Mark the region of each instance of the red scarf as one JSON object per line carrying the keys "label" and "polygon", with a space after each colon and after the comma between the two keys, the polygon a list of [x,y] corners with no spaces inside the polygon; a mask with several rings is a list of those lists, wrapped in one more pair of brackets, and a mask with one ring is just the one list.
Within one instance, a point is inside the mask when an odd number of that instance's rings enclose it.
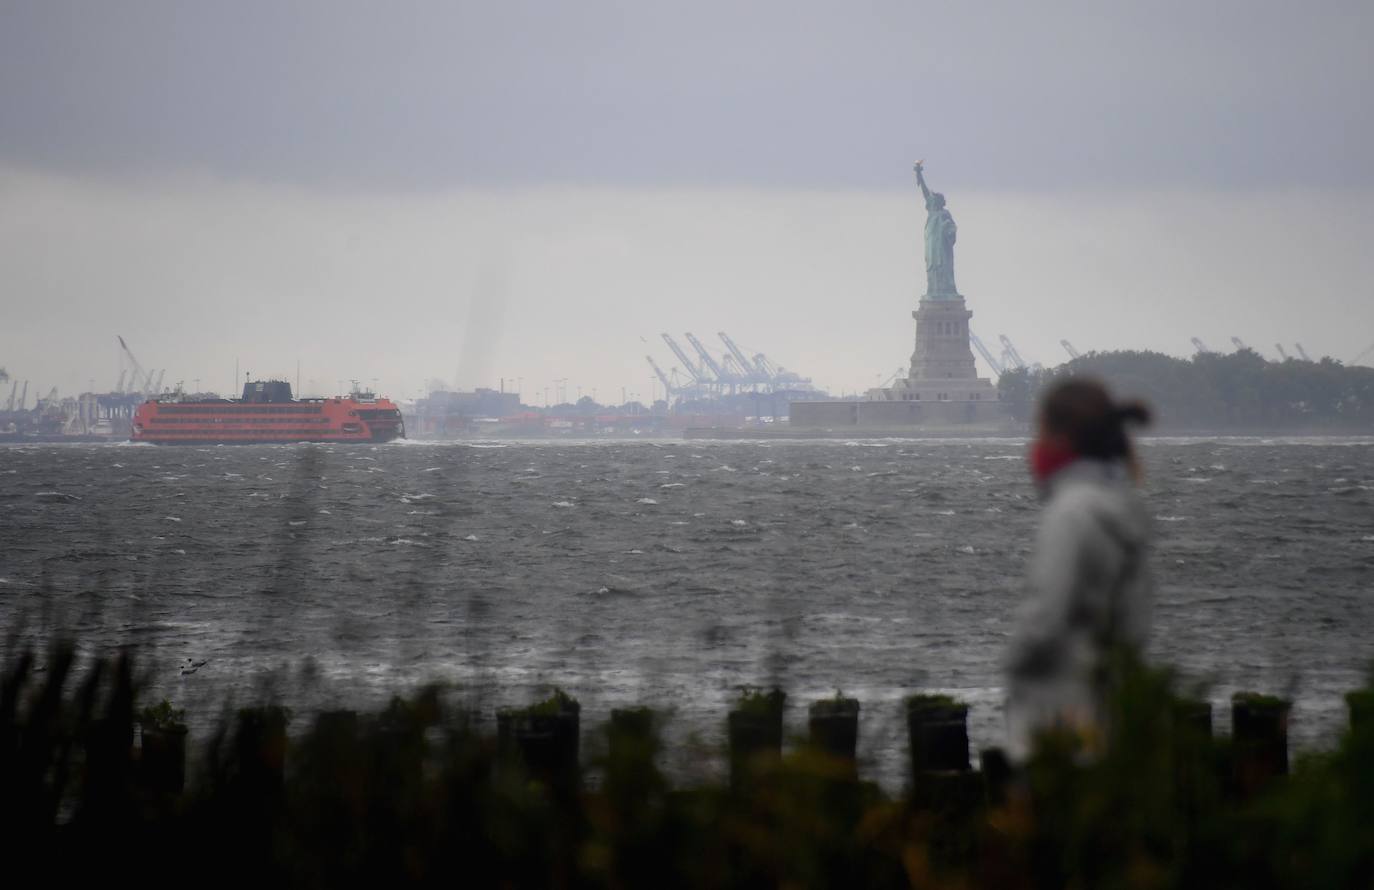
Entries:
{"label": "red scarf", "polygon": [[1044,486],[1053,475],[1066,466],[1078,459],[1078,455],[1072,448],[1053,442],[1038,439],[1031,444],[1028,456],[1031,474],[1037,485]]}

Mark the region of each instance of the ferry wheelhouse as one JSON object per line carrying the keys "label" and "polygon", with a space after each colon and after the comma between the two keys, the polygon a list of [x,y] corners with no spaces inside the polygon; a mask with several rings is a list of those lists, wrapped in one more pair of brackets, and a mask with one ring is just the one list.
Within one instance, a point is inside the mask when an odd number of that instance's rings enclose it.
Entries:
{"label": "ferry wheelhouse", "polygon": [[151,399],[137,407],[132,422],[131,441],[161,444],[273,444],[303,442],[385,442],[405,435],[400,409],[390,400],[364,392],[328,398],[293,398],[290,384],[282,380],[246,381],[241,399],[213,399],[191,400]]}

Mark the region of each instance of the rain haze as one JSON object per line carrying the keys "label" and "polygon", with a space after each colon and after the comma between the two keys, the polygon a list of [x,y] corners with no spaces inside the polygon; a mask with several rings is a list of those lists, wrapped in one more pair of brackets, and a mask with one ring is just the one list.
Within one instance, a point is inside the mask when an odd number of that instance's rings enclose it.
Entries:
{"label": "rain haze", "polygon": [[1374,340],[1374,127],[1373,7],[1366,3],[965,4],[951,3],[79,3],[5,1],[0,11],[0,360],[43,390],[109,389],[120,367],[116,333],[172,382],[227,392],[235,369],[293,378],[299,360],[304,390],[323,393],[356,378],[396,397],[415,397],[433,377],[461,387],[519,385],[533,405],[556,380],[605,402],[660,393],[643,358],[663,331],[726,332],[835,393],[865,390],[906,362],[921,285],[924,208],[910,168],[917,157],[959,221],[959,283],[982,334],[1009,333],[1029,360],[1059,364],[1063,337],[1085,351],[1132,348],[1187,355],[1192,335],[1219,346],[1236,335],[1268,354],[1277,340],[1347,361]]}
{"label": "rain haze", "polygon": [[1374,887],[1374,747],[1374,2],[650,0],[0,0],[0,837],[11,840],[0,874],[44,874],[54,886],[122,885],[120,869],[210,886],[792,887]]}

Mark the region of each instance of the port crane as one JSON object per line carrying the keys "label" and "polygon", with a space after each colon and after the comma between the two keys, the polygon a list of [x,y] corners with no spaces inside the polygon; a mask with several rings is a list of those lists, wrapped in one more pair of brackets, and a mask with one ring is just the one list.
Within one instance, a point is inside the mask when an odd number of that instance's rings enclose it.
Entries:
{"label": "port crane", "polygon": [[1198,337],[1192,337],[1190,342],[1191,342],[1198,354],[1211,354],[1213,351],[1206,346]]}
{"label": "port crane", "polygon": [[998,337],[1004,349],[1004,355],[1008,358],[1016,370],[1024,370],[1029,367],[1005,333]]}
{"label": "port crane", "polygon": [[19,381],[15,378],[6,406],[6,411],[10,412],[14,410],[16,397],[19,385]]}
{"label": "port crane", "polygon": [[129,393],[136,393],[140,392],[145,395],[151,395],[153,391],[153,370],[145,370],[121,336],[117,335],[118,341],[124,354],[132,368],[132,373],[129,386]]}
{"label": "port crane", "polygon": [[660,335],[670,349],[682,364],[687,373],[691,375],[695,382],[702,383],[708,382],[703,369],[699,369],[692,361],[685,352],[669,334],[665,332]]}
{"label": "port crane", "polygon": [[668,396],[676,395],[677,389],[670,377],[668,376],[651,356],[646,355],[646,359],[657,377],[662,383]]}
{"label": "port crane", "polygon": [[1005,373],[1005,367],[991,352],[979,337],[970,330],[970,340],[978,352],[994,373],[999,377]]}
{"label": "port crane", "polygon": [[1295,342],[1295,348],[1303,360],[1309,362],[1313,361],[1308,354],[1300,342]]}
{"label": "port crane", "polygon": [[1366,358],[1374,354],[1374,344],[1371,344],[1346,364],[1351,365],[1356,365]]}
{"label": "port crane", "polygon": [[689,343],[697,352],[701,358],[704,367],[708,368],[716,377],[719,382],[726,383],[735,382],[732,376],[728,374],[692,333],[688,332],[685,336]]}
{"label": "port crane", "polygon": [[1081,357],[1081,355],[1067,339],[1061,339],[1060,344],[1066,351],[1070,355],[1071,359],[1077,359]]}
{"label": "port crane", "polygon": [[1248,345],[1243,342],[1238,336],[1232,336],[1230,339],[1232,343],[1238,351],[1244,351],[1249,350]]}
{"label": "port crane", "polygon": [[1275,347],[1282,360],[1286,361],[1290,358],[1288,354],[1281,343],[1275,343]]}
{"label": "port crane", "polygon": [[716,335],[725,345],[738,364],[745,376],[759,370],[755,360],[761,356],[756,356],[753,362],[744,352],[723,330]]}

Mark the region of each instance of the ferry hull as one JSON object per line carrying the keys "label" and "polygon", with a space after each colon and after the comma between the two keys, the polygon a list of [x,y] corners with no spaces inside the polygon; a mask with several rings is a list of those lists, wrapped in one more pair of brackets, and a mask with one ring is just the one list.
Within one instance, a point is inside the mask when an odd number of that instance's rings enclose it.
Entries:
{"label": "ferry hull", "polygon": [[134,415],[130,440],[162,445],[283,444],[307,442],[330,443],[381,443],[405,436],[400,410],[389,399],[377,399],[367,394],[321,399],[292,399],[289,385],[278,381],[246,384],[243,398],[172,402],[152,399],[139,406]]}

